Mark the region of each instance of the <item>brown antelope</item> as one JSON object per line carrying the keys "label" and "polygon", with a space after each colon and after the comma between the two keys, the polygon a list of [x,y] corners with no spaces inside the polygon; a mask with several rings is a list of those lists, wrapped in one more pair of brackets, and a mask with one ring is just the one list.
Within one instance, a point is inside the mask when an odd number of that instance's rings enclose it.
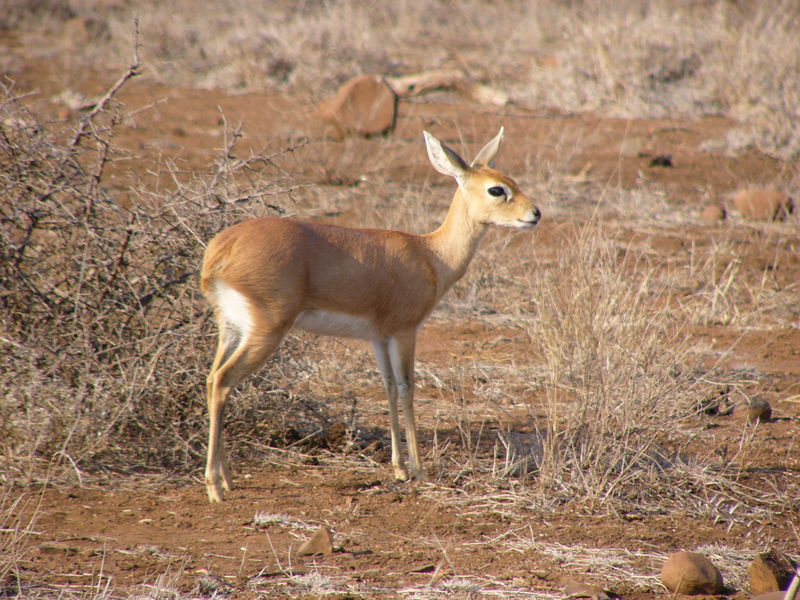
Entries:
{"label": "brown antelope", "polygon": [[[425,475],[419,459],[413,406],[415,342],[418,330],[444,294],[464,273],[489,225],[493,224],[528,230],[539,221],[541,213],[510,178],[491,168],[504,133],[502,128],[469,165],[454,151],[424,131],[429,159],[436,170],[455,179],[458,186],[443,224],[431,234],[419,235],[390,230],[360,229],[306,222],[288,218],[267,217],[245,221],[220,232],[207,246],[201,273],[201,290],[214,308],[219,328],[218,347],[207,381],[210,428],[205,481],[210,502],[223,501],[223,490],[231,490],[232,478],[223,443],[223,413],[230,391],[244,378],[258,369],[293,327],[319,334],[370,340],[381,372],[390,409],[392,462],[397,480],[422,479]],[[408,468],[401,453],[397,398],[402,400],[408,453]]]}

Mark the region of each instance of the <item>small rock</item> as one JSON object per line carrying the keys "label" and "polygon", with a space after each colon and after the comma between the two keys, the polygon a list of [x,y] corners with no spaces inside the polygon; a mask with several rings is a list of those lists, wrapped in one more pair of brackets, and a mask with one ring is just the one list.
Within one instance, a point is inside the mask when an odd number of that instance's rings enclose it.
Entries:
{"label": "small rock", "polygon": [[772,414],[772,410],[770,405],[767,401],[760,397],[754,397],[737,406],[733,411],[734,417],[744,420],[748,423],[766,422],[770,420]]}
{"label": "small rock", "polygon": [[793,211],[794,205],[792,199],[782,192],[777,190],[763,189],[746,189],[738,192],[735,196],[733,202],[742,217],[750,220],[769,221],[776,221],[785,220]]}
{"label": "small rock", "polygon": [[319,116],[328,129],[327,133],[336,137],[342,137],[354,134],[365,136],[380,135],[389,132],[395,125],[397,113],[397,95],[380,75],[362,75],[347,82],[338,91],[335,97],[320,104],[318,111]]}
{"label": "small rock", "polygon": [[333,547],[331,539],[331,535],[328,529],[324,527],[320,527],[313,535],[310,539],[305,542],[297,549],[297,556],[325,555],[329,555],[333,553]]}
{"label": "small rock", "polygon": [[794,572],[793,566],[789,559],[773,550],[769,550],[756,556],[749,566],[748,571],[750,591],[753,595],[764,594],[770,592],[775,592],[787,589]]}
{"label": "small rock", "polygon": [[721,574],[708,558],[701,554],[692,552],[681,551],[669,555],[661,571],[661,581],[668,590],[678,593],[687,594],[720,594],[723,590],[723,579]]}
{"label": "small rock", "polygon": [[651,167],[655,166],[666,167],[674,167],[671,154],[661,154],[663,155],[658,155],[653,158],[650,163]]}
{"label": "small rock", "polygon": [[440,568],[439,565],[433,564],[426,564],[426,565],[419,567],[413,569],[408,572],[411,573],[420,574],[429,573],[434,573]]}
{"label": "small rock", "polygon": [[704,208],[700,214],[700,218],[705,221],[709,221],[711,222],[725,220],[727,216],[726,210],[721,206],[715,204],[713,205],[709,205]]}
{"label": "small rock", "polygon": [[586,584],[570,579],[565,586],[563,592],[565,598],[589,598],[592,600],[610,600],[610,596],[605,590],[598,586]]}

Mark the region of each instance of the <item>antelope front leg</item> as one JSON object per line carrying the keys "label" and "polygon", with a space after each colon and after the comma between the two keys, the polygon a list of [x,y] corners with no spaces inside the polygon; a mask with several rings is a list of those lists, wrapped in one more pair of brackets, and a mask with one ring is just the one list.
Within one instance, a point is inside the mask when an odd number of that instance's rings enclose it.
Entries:
{"label": "antelope front leg", "polygon": [[409,470],[412,477],[417,480],[424,480],[427,476],[419,458],[413,401],[414,393],[414,382],[413,375],[407,383],[398,383],[398,390],[403,402],[403,408],[406,430],[406,441],[408,449],[409,461]]}
{"label": "antelope front leg", "polygon": [[395,473],[395,478],[401,481],[408,481],[409,475],[402,454],[400,443],[400,431],[397,402],[398,391],[395,377],[393,371],[387,341],[374,341],[372,347],[382,375],[390,411],[390,422],[392,457],[392,463]]}
{"label": "antelope front leg", "polygon": [[419,457],[414,409],[413,402],[414,398],[415,378],[414,372],[416,331],[412,333],[395,337],[390,345],[390,354],[397,384],[397,392],[403,404],[403,408],[409,461],[409,470],[411,477],[417,480],[424,480],[427,475],[422,466]]}

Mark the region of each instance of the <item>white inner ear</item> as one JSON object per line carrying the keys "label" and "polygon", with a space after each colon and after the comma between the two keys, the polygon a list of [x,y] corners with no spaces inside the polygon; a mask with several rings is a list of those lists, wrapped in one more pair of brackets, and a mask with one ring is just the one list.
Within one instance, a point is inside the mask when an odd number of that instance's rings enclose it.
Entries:
{"label": "white inner ear", "polygon": [[430,162],[435,169],[442,174],[450,176],[461,182],[469,171],[469,167],[461,157],[453,150],[442,143],[437,139],[426,131],[423,131],[425,138],[427,150]]}
{"label": "white inner ear", "polygon": [[472,163],[472,167],[483,166],[494,167],[495,159],[504,135],[504,127],[501,127],[497,135],[482,148],[478,153]]}

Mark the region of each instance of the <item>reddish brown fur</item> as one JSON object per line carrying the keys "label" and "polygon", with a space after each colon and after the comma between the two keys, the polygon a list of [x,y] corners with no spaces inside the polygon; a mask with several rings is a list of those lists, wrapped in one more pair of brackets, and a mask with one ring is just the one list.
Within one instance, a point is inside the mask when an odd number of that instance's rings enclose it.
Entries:
{"label": "reddish brown fur", "polygon": [[280,314],[279,320],[290,324],[302,310],[319,309],[367,317],[383,335],[415,328],[434,307],[441,288],[437,279],[431,251],[419,245],[419,236],[396,231],[345,228],[332,225],[314,224],[285,218],[267,217],[243,222],[226,229],[211,241],[206,250],[201,276],[201,289],[214,305],[211,283],[216,276],[221,278],[251,300],[251,304],[266,312]]}

